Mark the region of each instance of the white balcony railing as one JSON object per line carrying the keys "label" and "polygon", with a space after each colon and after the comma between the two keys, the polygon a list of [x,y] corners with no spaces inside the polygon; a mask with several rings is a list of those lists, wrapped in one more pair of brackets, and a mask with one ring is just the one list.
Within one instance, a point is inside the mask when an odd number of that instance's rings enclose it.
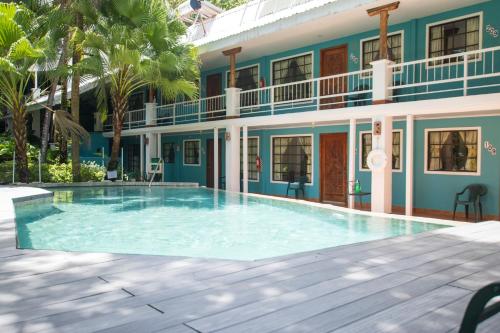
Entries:
{"label": "white balcony railing", "polygon": [[[372,69],[353,72],[243,91],[239,92],[239,104],[231,106],[241,117],[284,114],[285,113],[319,111],[329,109],[363,106],[372,104],[375,89],[393,93],[388,93],[393,102],[415,101],[423,99],[452,97],[475,94],[484,94],[500,92],[500,46],[475,51],[397,64],[388,65],[392,72],[392,77],[387,84],[375,77]],[[162,126],[226,119],[227,104],[226,95],[217,96],[173,103],[156,107],[156,119],[150,119],[146,122],[146,109],[128,111],[125,117],[123,129],[129,129],[146,126],[146,123]],[[109,115],[105,130],[112,130],[111,116]]]}
{"label": "white balcony railing", "polygon": [[373,85],[373,74],[372,70],[359,71],[290,83],[277,85],[244,91],[240,92],[240,103],[239,110],[240,115],[256,114],[268,114],[272,115],[282,113],[311,111],[365,105],[371,101],[371,97]]}
{"label": "white balcony railing", "polygon": [[439,98],[473,94],[489,93],[492,89],[500,87],[500,47],[490,48],[450,55],[392,65],[393,73],[392,85],[387,88],[392,90],[392,95],[395,101],[403,101],[409,97],[420,98]]}

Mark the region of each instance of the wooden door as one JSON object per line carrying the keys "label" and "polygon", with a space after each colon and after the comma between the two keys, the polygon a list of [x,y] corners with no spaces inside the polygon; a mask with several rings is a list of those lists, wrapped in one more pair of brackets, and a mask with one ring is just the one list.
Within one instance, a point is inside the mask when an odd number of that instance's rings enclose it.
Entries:
{"label": "wooden door", "polygon": [[[348,49],[346,45],[340,46],[321,50],[320,77],[328,77],[334,75],[347,73],[348,57],[347,53]],[[320,92],[321,96],[328,96],[345,92],[347,92],[347,81],[345,77],[337,77],[320,80]],[[320,99],[320,109],[328,109],[344,107],[344,99],[341,95],[340,97],[328,97]]]}
{"label": "wooden door", "polygon": [[346,206],[347,202],[347,191],[348,187],[347,168],[347,133],[336,133],[334,134],[322,134],[320,137],[320,171],[321,201],[331,203],[338,205]]}
{"label": "wooden door", "polygon": [[[214,188],[214,140],[212,139],[207,139],[206,148],[207,156],[206,173],[207,171],[206,177],[207,181],[206,186],[210,188]],[[220,138],[218,144],[219,145],[218,150],[218,158],[219,179],[222,175],[221,174],[221,158],[222,144]]]}
{"label": "wooden door", "polygon": [[208,98],[206,104],[207,118],[211,120],[221,119],[223,115],[223,112],[216,112],[225,108],[221,103],[221,99],[210,99],[210,97],[218,96],[222,94],[222,73],[215,73],[217,74],[208,75],[206,82],[206,97]]}

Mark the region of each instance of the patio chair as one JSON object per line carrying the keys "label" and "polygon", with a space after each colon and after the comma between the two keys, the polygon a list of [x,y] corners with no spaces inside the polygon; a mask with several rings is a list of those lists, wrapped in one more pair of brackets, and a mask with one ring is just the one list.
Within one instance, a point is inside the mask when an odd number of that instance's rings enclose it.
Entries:
{"label": "patio chair", "polygon": [[478,325],[496,314],[500,313],[500,302],[494,303],[487,307],[487,304],[494,298],[500,296],[500,282],[496,282],[481,288],[472,298],[467,307],[460,328],[459,333],[475,333]]}
{"label": "patio chair", "polygon": [[[466,187],[462,192],[456,193],[455,198],[453,215],[453,219],[455,219],[457,207],[459,205],[463,205],[465,209],[466,219],[470,218],[469,217],[469,206],[472,206],[474,210],[474,216],[475,222],[478,222],[478,212],[480,220],[484,219],[483,218],[483,212],[482,207],[481,198],[487,194],[487,186],[480,184],[471,184]],[[468,192],[468,196],[466,200],[462,199],[466,192]]]}
{"label": "patio chair", "polygon": [[302,192],[302,196],[304,199],[305,195],[305,184],[307,181],[307,176],[299,176],[298,181],[295,181],[295,177],[294,176],[290,177],[289,175],[289,181],[287,187],[286,195],[288,198],[289,191],[295,191],[295,198],[298,199],[299,197],[299,192]]}

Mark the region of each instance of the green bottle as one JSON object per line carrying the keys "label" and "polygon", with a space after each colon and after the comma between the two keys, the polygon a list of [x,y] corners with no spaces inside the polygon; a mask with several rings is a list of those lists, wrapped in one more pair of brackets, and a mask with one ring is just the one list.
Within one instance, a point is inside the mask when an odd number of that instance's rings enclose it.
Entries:
{"label": "green bottle", "polygon": [[354,189],[355,193],[360,193],[361,191],[361,185],[358,178],[357,180],[356,178],[355,185]]}

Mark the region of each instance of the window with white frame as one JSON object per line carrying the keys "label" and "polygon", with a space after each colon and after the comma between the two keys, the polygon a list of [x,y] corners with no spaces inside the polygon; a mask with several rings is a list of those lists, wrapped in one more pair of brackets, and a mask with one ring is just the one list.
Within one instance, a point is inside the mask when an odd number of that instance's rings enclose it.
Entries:
{"label": "window with white frame", "polygon": [[[257,169],[256,162],[257,157],[259,154],[259,137],[249,137],[248,140],[248,179],[254,181],[259,181],[259,173]],[[240,170],[243,170],[243,141],[241,138],[240,143]]]}
{"label": "window with white frame", "polygon": [[184,141],[184,165],[200,165],[200,141],[198,140],[188,140]]}
{"label": "window with white frame", "polygon": [[[378,60],[380,48],[379,38],[373,38],[362,42],[362,69],[371,69],[371,62]],[[389,59],[397,63],[401,63],[403,59],[402,60],[403,49],[403,37],[402,33],[396,33],[388,36],[387,41],[388,45],[388,49]]]}
{"label": "window with white frame", "polygon": [[[392,146],[392,169],[396,171],[402,170],[401,156],[402,156],[402,130],[393,131]],[[368,155],[372,150],[372,132],[361,132],[361,143],[360,141],[361,149],[361,170],[369,170],[367,159]]]}
{"label": "window with white frame", "polygon": [[478,128],[473,128],[469,129],[450,129],[426,130],[426,171],[430,172],[470,173],[478,173],[479,171],[480,133]]}
{"label": "window with white frame", "polygon": [[311,98],[313,91],[311,82],[307,82],[300,84],[290,85],[286,85],[296,82],[308,80],[312,78],[312,53],[306,54],[275,61],[272,62],[272,85],[285,85],[278,87],[274,88],[274,102],[281,102]]}
{"label": "window with white frame", "polygon": [[[258,85],[259,79],[259,65],[255,65],[235,70],[236,87],[244,91],[257,89],[260,86]],[[245,93],[241,94],[240,99],[240,106],[243,107],[258,105],[258,91],[252,91]],[[230,77],[230,73],[228,70],[227,75],[227,86],[229,86]]]}
{"label": "window with white frame", "polygon": [[[428,37],[428,58],[455,54],[470,51],[478,50],[480,47],[480,42],[481,20],[480,15],[465,18],[429,26]],[[446,62],[457,61],[457,59],[451,59]]]}
{"label": "window with white frame", "polygon": [[300,177],[307,177],[307,183],[312,183],[312,136],[287,136],[282,137],[272,137],[272,180],[280,182],[298,181]]}

